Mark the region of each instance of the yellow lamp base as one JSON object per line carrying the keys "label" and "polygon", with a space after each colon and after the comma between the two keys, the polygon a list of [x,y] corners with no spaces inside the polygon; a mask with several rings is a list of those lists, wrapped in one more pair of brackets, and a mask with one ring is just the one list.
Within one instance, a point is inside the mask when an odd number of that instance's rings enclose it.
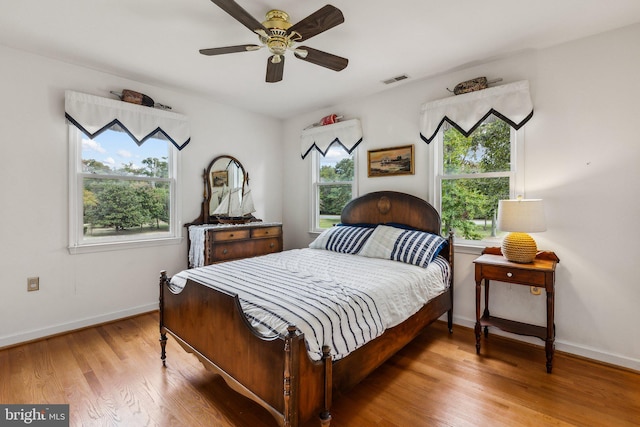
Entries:
{"label": "yellow lamp base", "polygon": [[502,243],[502,248],[501,246],[502,253],[507,260],[518,263],[531,263],[535,258],[537,251],[537,246],[535,241],[531,236],[526,233],[516,232],[512,232],[505,237]]}

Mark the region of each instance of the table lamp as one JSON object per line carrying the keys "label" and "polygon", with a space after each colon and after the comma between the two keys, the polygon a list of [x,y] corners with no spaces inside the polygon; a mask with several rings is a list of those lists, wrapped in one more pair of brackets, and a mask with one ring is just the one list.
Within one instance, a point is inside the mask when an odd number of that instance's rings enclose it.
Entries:
{"label": "table lamp", "polygon": [[503,254],[507,260],[518,263],[529,263],[533,261],[537,252],[537,248],[535,240],[526,233],[533,232],[539,232],[546,231],[546,227],[544,211],[543,200],[539,199],[523,199],[519,198],[515,200],[500,200],[498,205],[497,228],[500,230],[510,232],[504,239],[501,248]]}

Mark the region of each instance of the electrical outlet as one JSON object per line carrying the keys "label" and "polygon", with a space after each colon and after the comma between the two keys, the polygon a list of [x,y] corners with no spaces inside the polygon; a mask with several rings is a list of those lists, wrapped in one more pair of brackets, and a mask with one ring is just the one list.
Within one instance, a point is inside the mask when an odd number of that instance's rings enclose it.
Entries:
{"label": "electrical outlet", "polygon": [[542,289],[540,287],[532,286],[531,285],[530,290],[531,294],[536,295],[541,295]]}
{"label": "electrical outlet", "polygon": [[28,291],[38,291],[39,289],[39,277],[31,277],[27,278],[28,285],[27,288]]}

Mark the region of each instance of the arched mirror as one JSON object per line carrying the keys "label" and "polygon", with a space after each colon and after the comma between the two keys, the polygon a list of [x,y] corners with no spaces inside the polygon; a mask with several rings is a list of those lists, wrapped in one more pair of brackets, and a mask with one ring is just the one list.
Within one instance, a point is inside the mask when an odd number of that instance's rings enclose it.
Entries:
{"label": "arched mirror", "polygon": [[202,214],[202,222],[209,223],[218,223],[222,222],[239,223],[248,222],[257,220],[252,215],[255,211],[248,183],[249,177],[240,161],[234,157],[227,155],[215,157],[204,171],[204,196]]}

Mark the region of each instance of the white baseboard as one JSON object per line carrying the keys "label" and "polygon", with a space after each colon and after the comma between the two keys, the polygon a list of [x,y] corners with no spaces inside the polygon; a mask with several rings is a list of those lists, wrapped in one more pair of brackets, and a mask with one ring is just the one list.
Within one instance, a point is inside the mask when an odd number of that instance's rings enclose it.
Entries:
{"label": "white baseboard", "polygon": [[146,304],[148,305],[139,306],[120,311],[105,314],[93,317],[81,319],[40,329],[0,337],[0,349],[11,346],[59,334],[116,320],[156,310],[158,309],[158,303]]}
{"label": "white baseboard", "polygon": [[[590,359],[596,361],[618,366],[640,372],[640,359],[635,359],[615,354],[609,353],[593,348],[583,346],[557,339],[556,338],[555,343],[556,350],[566,353]],[[525,342],[543,347],[544,343],[540,340],[534,337],[521,336],[502,331],[494,327],[491,332],[496,335],[507,337],[516,340]],[[475,319],[465,318],[454,315],[454,325],[458,325],[474,329],[475,325]]]}

